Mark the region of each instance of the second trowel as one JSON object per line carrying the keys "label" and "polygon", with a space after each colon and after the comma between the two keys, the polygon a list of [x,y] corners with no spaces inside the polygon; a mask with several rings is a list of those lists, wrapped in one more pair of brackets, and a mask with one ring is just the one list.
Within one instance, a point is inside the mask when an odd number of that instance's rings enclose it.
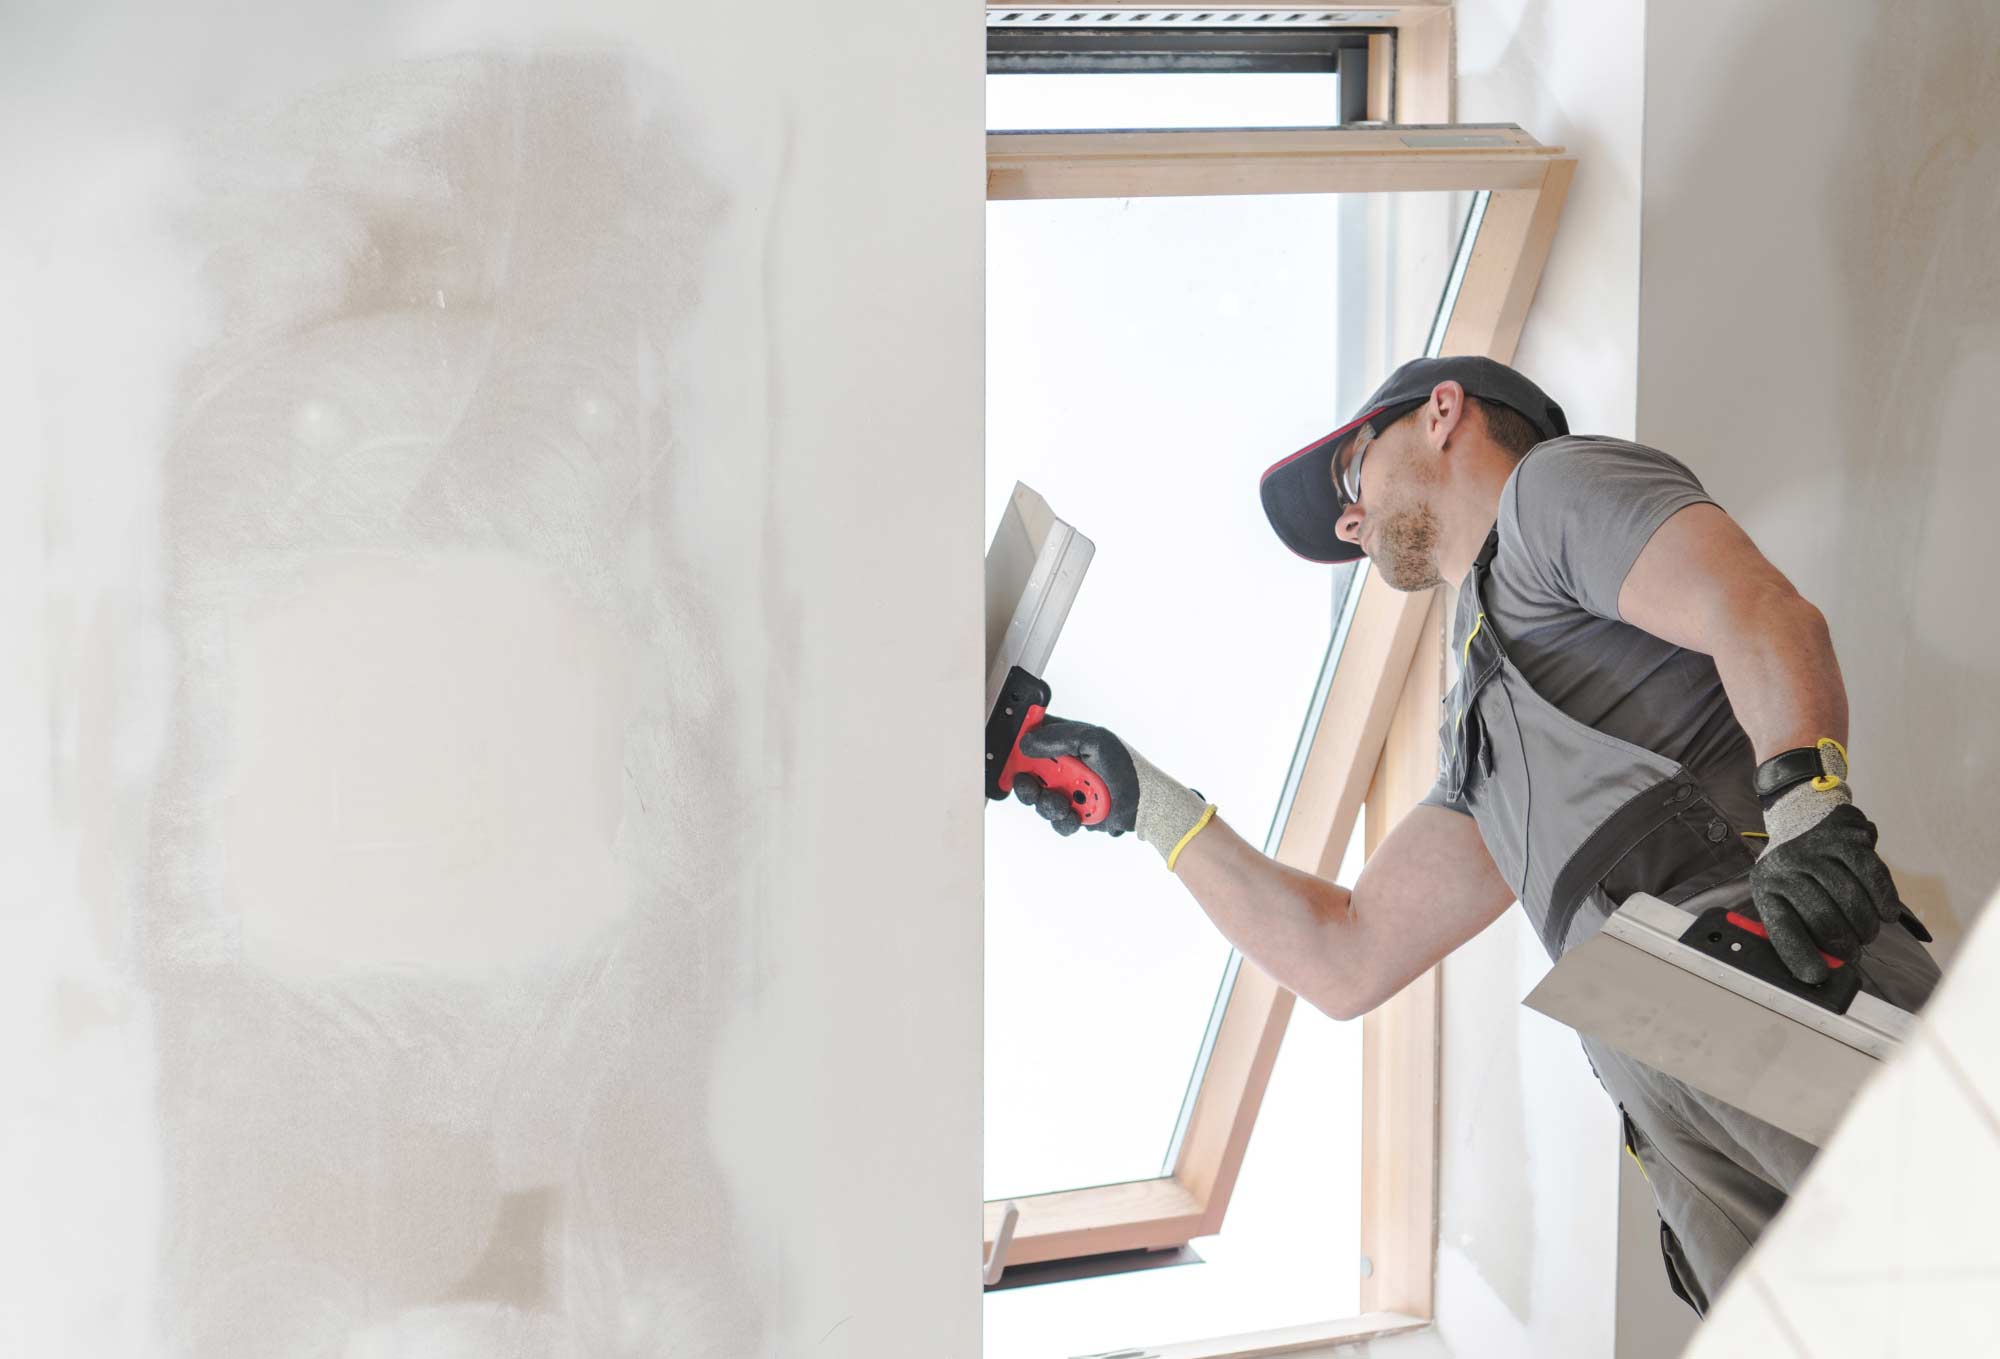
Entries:
{"label": "second trowel", "polygon": [[1747,907],[1747,887],[1718,892],[1732,899],[1711,906],[1703,896],[1677,906],[1641,893],[1630,897],[1594,937],[1570,949],[1528,996],[1524,1004],[1808,1142],[1822,1146],[1863,1084],[1895,1054],[1915,1026],[1914,1016],[1862,990],[1856,970],[1833,959],[1829,981],[1816,986],[1792,979]]}

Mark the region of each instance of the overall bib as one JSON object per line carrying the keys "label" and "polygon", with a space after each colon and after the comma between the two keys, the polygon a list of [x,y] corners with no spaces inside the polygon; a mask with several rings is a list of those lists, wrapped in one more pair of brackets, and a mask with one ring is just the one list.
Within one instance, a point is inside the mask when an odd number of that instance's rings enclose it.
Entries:
{"label": "overall bib", "polygon": [[[1443,789],[1470,810],[1499,871],[1518,897],[1552,960],[1593,935],[1624,898],[1639,890],[1692,910],[1750,901],[1747,873],[1756,856],[1742,834],[1761,827],[1733,825],[1693,772],[1681,763],[1578,722],[1536,692],[1509,657],[1486,609],[1487,576],[1499,544],[1495,531],[1472,568],[1454,629],[1462,670],[1444,705],[1440,739]],[[1700,1313],[1800,1179],[1816,1148],[1588,1038],[1582,1040],[1594,1070],[1623,1113],[1626,1144],[1645,1172],[1662,1219],[1662,1249],[1674,1291]],[[1908,1010],[1919,1008],[1939,974],[1923,946],[1902,930],[1885,930],[1859,962],[1864,989]]]}

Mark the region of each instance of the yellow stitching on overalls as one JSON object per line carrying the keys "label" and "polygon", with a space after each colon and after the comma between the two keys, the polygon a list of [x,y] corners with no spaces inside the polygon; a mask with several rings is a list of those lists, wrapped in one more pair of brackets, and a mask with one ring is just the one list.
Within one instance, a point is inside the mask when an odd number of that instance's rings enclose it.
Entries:
{"label": "yellow stitching on overalls", "polygon": [[[1750,1239],[1741,1227],[1705,1189],[1675,1163],[1656,1138],[1647,1138],[1666,1168],[1683,1183],[1722,1220],[1747,1248],[1751,1245]],[[1697,1141],[1698,1136],[1684,1126],[1684,1130]],[[1650,1175],[1646,1178],[1650,1186]]]}
{"label": "yellow stitching on overalls", "polygon": [[[1477,614],[1474,628],[1468,635],[1463,647],[1461,671],[1469,670],[1469,654],[1471,645],[1483,627],[1484,616],[1483,611]],[[1462,729],[1468,697],[1462,697],[1456,725],[1458,729]],[[1461,673],[1461,693],[1468,677]]]}

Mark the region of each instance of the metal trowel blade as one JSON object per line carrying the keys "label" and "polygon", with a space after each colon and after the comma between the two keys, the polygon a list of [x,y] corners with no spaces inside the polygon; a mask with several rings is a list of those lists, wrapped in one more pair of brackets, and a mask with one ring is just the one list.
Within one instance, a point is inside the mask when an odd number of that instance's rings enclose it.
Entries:
{"label": "metal trowel blade", "polygon": [[1815,1145],[1823,1145],[1859,1089],[1899,1047],[1914,1023],[1910,1015],[1867,994],[1856,995],[1846,1014],[1833,1014],[1678,942],[1693,917],[1676,907],[1644,895],[1633,897],[1590,939],[1572,948],[1524,1000],[1526,1006]]}

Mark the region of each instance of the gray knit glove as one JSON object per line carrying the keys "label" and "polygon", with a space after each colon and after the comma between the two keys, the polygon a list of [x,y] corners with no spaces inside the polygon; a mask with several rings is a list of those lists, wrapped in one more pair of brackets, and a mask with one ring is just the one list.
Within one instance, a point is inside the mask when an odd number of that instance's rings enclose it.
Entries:
{"label": "gray knit glove", "polygon": [[1829,740],[1818,748],[1826,778],[1798,784],[1774,798],[1764,811],[1765,828],[1769,838],[1769,848],[1773,848],[1810,830],[1837,807],[1852,804],[1851,790],[1846,780],[1848,770],[1843,748]]}
{"label": "gray knit glove", "polygon": [[1809,983],[1823,982],[1831,971],[1824,955],[1851,962],[1885,925],[1897,922],[1905,913],[1888,869],[1876,852],[1877,829],[1852,802],[1843,750],[1828,741],[1820,746],[1824,777],[1791,787],[1771,800],[1764,813],[1769,846],[1750,868],[1750,881],[1757,913],[1782,961],[1795,976]]}
{"label": "gray knit glove", "polygon": [[[1028,758],[1052,759],[1067,755],[1077,757],[1104,780],[1112,802],[1111,814],[1091,828],[1117,836],[1133,830],[1173,868],[1179,850],[1211,817],[1214,809],[1197,793],[1169,777],[1102,727],[1048,716],[1020,737],[1019,748]],[[1069,798],[1059,790],[1049,789],[1031,773],[1016,774],[1013,789],[1018,800],[1033,806],[1061,836],[1071,835],[1082,825]]]}

